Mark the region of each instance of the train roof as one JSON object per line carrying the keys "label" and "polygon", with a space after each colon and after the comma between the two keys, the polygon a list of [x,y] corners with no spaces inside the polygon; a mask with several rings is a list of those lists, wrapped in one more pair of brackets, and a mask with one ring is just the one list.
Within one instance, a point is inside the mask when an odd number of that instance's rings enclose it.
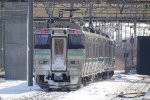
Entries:
{"label": "train roof", "polygon": [[[44,29],[38,30],[34,33],[37,34],[52,34],[52,30],[56,30],[56,32],[62,32],[63,29],[64,30],[75,30],[77,32],[78,31],[82,31],[79,33],[74,33],[77,34],[84,34],[90,37],[94,37],[93,36],[97,37],[101,37],[102,39],[106,39],[111,41],[115,41],[112,39],[111,39],[104,35],[101,35],[104,33],[100,34],[92,33],[89,31],[84,31],[76,29],[66,28],[59,28],[53,27],[55,28],[46,28],[48,29],[42,28]],[[59,31],[60,29],[61,31]]]}
{"label": "train roof", "polygon": [[[98,34],[106,38],[109,38],[110,39],[108,35],[104,33],[103,33],[100,31],[98,31],[93,28],[82,26],[81,27],[80,23],[76,22],[72,21],[74,22],[66,21],[59,21],[49,24],[48,28],[49,27],[50,28],[45,29],[44,32],[45,30],[48,31],[50,29],[61,29],[59,30],[64,29],[74,29],[83,31],[93,34]],[[41,30],[42,32],[42,29]]]}
{"label": "train roof", "polygon": [[74,22],[62,21],[58,21],[60,22],[54,22],[56,23],[49,24],[49,28],[68,28],[75,29],[82,30],[80,25]]}
{"label": "train roof", "polygon": [[83,31],[87,31],[87,32],[99,34],[107,38],[108,38],[110,37],[106,34],[96,30],[93,28],[82,26],[80,26],[80,23],[76,22],[60,21],[58,22],[56,22],[49,25],[49,28],[66,28],[75,29]]}

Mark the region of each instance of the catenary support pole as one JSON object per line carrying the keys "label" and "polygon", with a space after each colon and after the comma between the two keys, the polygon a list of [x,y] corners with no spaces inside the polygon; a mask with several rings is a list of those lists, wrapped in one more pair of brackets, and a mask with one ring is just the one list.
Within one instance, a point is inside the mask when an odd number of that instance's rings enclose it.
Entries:
{"label": "catenary support pole", "polygon": [[33,0],[29,0],[28,3],[28,36],[27,34],[28,39],[26,40],[28,40],[27,51],[28,54],[27,59],[28,73],[28,86],[33,86]]}

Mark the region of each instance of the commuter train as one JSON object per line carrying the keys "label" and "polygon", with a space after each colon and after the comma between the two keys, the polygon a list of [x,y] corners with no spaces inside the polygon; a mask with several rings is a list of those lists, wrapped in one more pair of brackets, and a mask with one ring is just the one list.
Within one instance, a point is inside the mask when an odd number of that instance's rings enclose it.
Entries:
{"label": "commuter train", "polygon": [[106,35],[89,28],[82,26],[79,25],[75,23],[69,22],[60,21],[49,25],[49,28],[42,29],[35,32],[34,35],[34,67],[36,84],[42,88],[57,89],[67,89],[71,90],[79,88],[81,86],[94,81],[97,79],[106,79],[104,78],[110,77],[114,74],[115,52],[115,42]]}

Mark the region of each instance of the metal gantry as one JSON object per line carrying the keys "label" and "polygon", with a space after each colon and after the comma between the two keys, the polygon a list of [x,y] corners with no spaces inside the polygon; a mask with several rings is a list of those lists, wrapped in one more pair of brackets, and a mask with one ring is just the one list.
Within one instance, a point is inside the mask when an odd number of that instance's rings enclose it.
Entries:
{"label": "metal gantry", "polygon": [[[112,20],[117,21],[115,20],[122,21],[136,20],[135,19],[138,21],[145,21],[149,20],[150,12],[149,13],[150,9],[149,4],[146,2],[142,3],[138,3],[138,1],[134,3],[135,2],[130,3],[128,2],[124,2],[127,0],[120,1],[122,0],[116,0],[116,2],[104,2],[96,3],[89,0],[89,1],[84,2],[80,2],[78,3],[73,1],[73,0],[67,3],[68,2],[64,3],[54,2],[54,0],[45,0],[43,4],[44,4],[43,7],[44,9],[46,6],[46,12],[44,16],[43,12],[41,16],[40,14],[34,16],[34,17],[38,16],[45,17],[48,12],[49,11],[47,10],[52,11],[52,8],[55,13],[54,17],[58,17],[58,14],[57,14],[60,9],[66,9],[70,7],[70,4],[74,4],[74,8],[77,9],[81,9],[77,11],[76,11],[74,15],[74,17],[76,17],[77,18],[83,16],[81,17],[85,18],[83,19],[88,21],[89,19],[89,14],[92,12],[93,16],[92,17],[93,20],[97,20],[98,17],[98,19],[103,21],[107,19],[108,21]],[[68,12],[65,12],[64,17],[68,17]],[[92,10],[90,13],[88,9],[91,9],[91,6],[88,5],[92,5],[93,10]],[[40,6],[40,10],[41,8],[42,10],[42,6]],[[40,3],[38,4],[40,5]]]}

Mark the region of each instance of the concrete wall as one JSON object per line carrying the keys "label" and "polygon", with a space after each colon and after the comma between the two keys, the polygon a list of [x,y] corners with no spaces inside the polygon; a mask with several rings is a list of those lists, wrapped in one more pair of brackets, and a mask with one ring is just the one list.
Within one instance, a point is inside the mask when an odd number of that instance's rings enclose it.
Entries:
{"label": "concrete wall", "polygon": [[13,2],[15,3],[8,2],[10,3],[5,3],[4,8],[6,10],[5,13],[5,42],[4,40],[5,48],[5,59],[4,57],[5,63],[5,77],[6,79],[25,80],[27,79],[27,41],[26,43],[27,39],[27,3],[21,3]]}
{"label": "concrete wall", "polygon": [[[0,12],[0,71],[1,71],[3,66],[2,65],[2,12]],[[0,3],[0,10],[2,10],[2,3]]]}
{"label": "concrete wall", "polygon": [[[1,49],[2,48],[2,29],[1,26],[2,26],[2,23],[1,22],[3,22],[1,21],[1,18],[0,18],[0,72],[2,68],[2,50]],[[1,10],[1,9],[0,9]],[[0,17],[1,17],[1,16]]]}

